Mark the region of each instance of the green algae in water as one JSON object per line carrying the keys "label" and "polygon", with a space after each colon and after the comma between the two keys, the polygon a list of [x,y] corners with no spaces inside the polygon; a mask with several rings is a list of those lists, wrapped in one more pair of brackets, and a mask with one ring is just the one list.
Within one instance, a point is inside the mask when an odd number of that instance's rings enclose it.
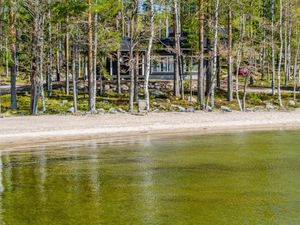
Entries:
{"label": "green algae in water", "polygon": [[56,146],[42,146],[17,152],[2,152],[0,172],[0,224],[11,225],[75,225],[79,224],[98,225],[142,225],[194,225],[198,224],[209,225],[245,225],[262,224],[295,225],[300,223],[300,132],[295,131],[263,132],[202,136],[177,136],[158,139],[147,137],[135,140],[110,143],[102,143],[95,141],[76,143],[68,143]]}

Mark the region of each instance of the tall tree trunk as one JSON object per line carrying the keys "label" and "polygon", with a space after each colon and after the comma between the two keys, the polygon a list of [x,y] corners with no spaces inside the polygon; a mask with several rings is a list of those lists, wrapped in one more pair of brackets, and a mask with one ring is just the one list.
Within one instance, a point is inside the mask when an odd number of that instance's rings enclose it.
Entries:
{"label": "tall tree trunk", "polygon": [[151,67],[151,55],[154,37],[155,36],[154,29],[155,31],[154,22],[154,0],[150,0],[150,35],[148,43],[147,53],[146,60],[146,73],[144,86],[145,90],[145,94],[146,106],[148,112],[150,109],[150,104],[149,89],[148,84],[149,86],[149,82]]}
{"label": "tall tree trunk", "polygon": [[95,94],[96,95],[94,88],[94,84],[95,78],[94,80],[95,72],[94,70],[93,72],[93,34],[92,15],[92,4],[91,0],[88,0],[89,9],[88,10],[88,77],[89,95],[89,99],[88,110],[91,112],[95,112],[96,110]]}
{"label": "tall tree trunk", "polygon": [[[282,0],[280,0],[280,19],[279,23],[280,29],[280,50],[279,55],[278,72],[277,77],[278,93],[278,97],[279,105],[280,109],[282,107],[281,90],[281,70],[282,58],[283,44],[282,25],[282,10],[283,12]],[[289,68],[288,69],[289,71]]]}
{"label": "tall tree trunk", "polygon": [[199,46],[200,56],[198,74],[198,82],[197,86],[198,92],[197,98],[198,96],[198,101],[203,108],[204,106],[204,100],[205,96],[204,91],[204,72],[205,74],[204,67],[204,7],[203,0],[199,0],[198,4],[199,12]]}
{"label": "tall tree trunk", "polygon": [[297,79],[298,63],[298,57],[300,45],[300,39],[298,38],[297,42],[297,46],[295,54],[294,64],[293,79],[293,87],[294,85],[293,92],[293,98],[295,102],[296,100],[296,96],[297,98],[296,94],[297,88]]}
{"label": "tall tree trunk", "polygon": [[69,95],[70,90],[69,85],[69,33],[68,28],[69,18],[67,15],[66,26],[65,43],[65,64],[66,62],[65,71],[65,83],[66,91],[66,95]]}
{"label": "tall tree trunk", "polygon": [[180,95],[180,50],[180,38],[181,34],[179,16],[179,11],[178,0],[174,0],[174,25],[175,43],[175,66],[174,85],[174,96],[179,97]]}
{"label": "tall tree trunk", "polygon": [[[219,0],[215,0],[215,6],[214,31],[214,38],[213,57],[213,63],[212,74],[211,85],[209,89],[210,101],[212,109],[213,108],[215,107],[215,91],[216,85],[217,67],[217,61],[218,53],[217,49],[218,45],[218,29],[219,11]],[[208,98],[207,100],[206,107],[208,107]]]}
{"label": "tall tree trunk", "polygon": [[[61,77],[62,65],[62,57],[63,59],[62,52],[62,38],[60,37],[58,37],[58,41],[57,45],[58,43],[57,58],[57,63],[56,68],[57,78],[56,78],[58,82],[61,81]],[[60,25],[58,29],[61,29],[61,27]]]}
{"label": "tall tree trunk", "polygon": [[[121,92],[121,67],[120,62],[121,58],[121,54],[120,50],[121,46],[120,46],[117,51],[117,92],[120,96]],[[121,14],[121,12],[119,12],[116,19],[116,30],[119,31],[119,22]],[[123,25],[122,28],[123,30]],[[122,32],[123,34],[123,31]]]}
{"label": "tall tree trunk", "polygon": [[[98,56],[97,58],[98,52],[98,13],[95,13],[94,18],[94,53],[93,51],[94,55],[94,67],[93,86],[93,93],[94,91],[93,99],[94,97],[93,101],[95,105],[95,111],[96,109],[96,103],[97,85],[97,68]],[[98,0],[96,0],[96,5],[98,2]]]}
{"label": "tall tree trunk", "polygon": [[5,42],[5,54],[6,52],[5,57],[6,74],[6,77],[8,80],[9,76],[9,51],[8,42],[8,38],[6,35]]}
{"label": "tall tree trunk", "polygon": [[233,99],[233,79],[232,75],[233,71],[232,58],[232,13],[231,6],[229,3],[228,8],[228,74],[227,83],[228,87],[227,96],[227,100],[231,102]]}
{"label": "tall tree trunk", "polygon": [[239,71],[242,59],[243,45],[244,36],[245,28],[245,15],[242,15],[240,28],[240,32],[239,43],[237,52],[236,63],[236,80],[235,82],[236,96],[239,108],[240,108],[240,111],[243,111],[243,108],[240,100],[239,93]]}
{"label": "tall tree trunk", "polygon": [[292,28],[291,11],[291,0],[288,0],[288,31],[288,35],[287,52],[287,81],[286,86],[287,86],[290,79],[291,71],[291,44]]}
{"label": "tall tree trunk", "polygon": [[40,77],[39,82],[40,89],[39,87],[40,94],[42,101],[42,112],[44,113],[46,110],[45,98],[44,87],[44,74],[43,70],[44,62],[44,34],[43,30],[44,24],[44,16],[42,16],[42,20],[40,26],[41,31],[39,35],[40,40],[39,43],[40,43],[39,50],[39,68],[40,66],[39,73]]}
{"label": "tall tree trunk", "polygon": [[133,112],[134,110],[134,102],[135,82],[135,67],[134,50],[137,43],[136,42],[136,32],[138,20],[138,0],[134,0],[133,3],[132,16],[129,26],[130,24],[130,43],[129,60],[129,64],[130,84],[130,89],[129,108],[129,112]]}
{"label": "tall tree trunk", "polygon": [[74,41],[73,40],[73,44],[72,61],[72,74],[73,92],[73,104],[74,112],[75,114],[78,110],[77,101],[77,83],[78,65],[78,58],[77,60],[78,54],[78,47],[76,42]]}
{"label": "tall tree trunk", "polygon": [[41,14],[40,16],[39,0],[35,0],[34,5],[34,12],[35,14],[33,20],[32,44],[31,55],[31,94],[30,109],[30,113],[36,115],[38,112],[39,88],[39,58],[39,42],[40,24]]}
{"label": "tall tree trunk", "polygon": [[135,70],[134,85],[134,102],[137,102],[139,97],[139,82],[138,84],[139,76],[139,51],[136,51],[135,54]]}
{"label": "tall tree trunk", "polygon": [[17,108],[17,89],[16,85],[17,71],[17,48],[16,41],[17,43],[16,28],[16,11],[15,13],[16,2],[14,1],[12,1],[10,9],[10,17],[11,35],[12,39],[11,48],[12,57],[11,70],[11,108],[12,110],[16,110]]}
{"label": "tall tree trunk", "polygon": [[51,97],[52,95],[52,83],[53,77],[52,79],[53,73],[53,57],[52,40],[52,33],[51,16],[51,0],[48,0],[48,42],[49,40],[48,61],[47,78],[47,85],[48,97]]}
{"label": "tall tree trunk", "polygon": [[274,0],[271,0],[271,40],[272,56],[272,79],[271,83],[272,93],[273,97],[275,94],[275,72],[276,74],[275,67],[275,52],[274,35],[274,4]]}

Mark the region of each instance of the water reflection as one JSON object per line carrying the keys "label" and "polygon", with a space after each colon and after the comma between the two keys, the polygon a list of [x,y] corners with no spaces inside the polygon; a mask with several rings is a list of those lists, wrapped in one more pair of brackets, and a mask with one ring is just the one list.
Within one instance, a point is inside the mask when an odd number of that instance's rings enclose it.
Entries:
{"label": "water reflection", "polygon": [[156,224],[214,224],[298,224],[300,212],[299,192],[300,180],[299,152],[297,147],[300,143],[299,132],[268,132],[264,133],[252,133],[212,136],[171,137],[160,139],[148,137],[130,141],[106,142],[95,141],[54,145],[46,145],[17,152],[0,152],[0,223],[17,225],[64,224]]}

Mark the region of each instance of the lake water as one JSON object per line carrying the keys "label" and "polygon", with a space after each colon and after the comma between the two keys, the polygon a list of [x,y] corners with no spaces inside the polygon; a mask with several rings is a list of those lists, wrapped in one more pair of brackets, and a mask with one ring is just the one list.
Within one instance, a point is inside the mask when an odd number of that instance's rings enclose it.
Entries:
{"label": "lake water", "polygon": [[109,142],[85,141],[23,149],[19,151],[2,152],[0,163],[0,224],[11,225],[113,225],[199,225],[252,225],[256,224],[273,225],[300,225],[300,131],[281,131],[279,132],[265,132],[243,133],[223,135],[191,136],[178,135],[161,138],[141,137]]}

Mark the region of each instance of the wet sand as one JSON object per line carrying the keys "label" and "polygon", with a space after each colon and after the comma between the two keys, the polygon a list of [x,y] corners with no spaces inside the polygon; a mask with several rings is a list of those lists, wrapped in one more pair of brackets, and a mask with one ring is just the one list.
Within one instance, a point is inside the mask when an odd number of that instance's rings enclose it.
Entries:
{"label": "wet sand", "polygon": [[214,133],[242,132],[252,130],[267,130],[300,129],[300,110],[288,112],[248,112],[250,113],[234,112],[229,113],[221,112],[215,112],[209,113],[205,112],[185,113],[150,113],[144,116],[124,114],[109,115],[111,114],[78,116],[42,116],[12,117],[0,118],[0,150],[6,150],[13,147],[19,147],[31,145],[37,145],[41,143],[49,143],[69,141],[95,139],[122,138],[126,138],[143,135],[153,135],[157,136],[165,134],[172,134],[179,133],[200,135]]}

